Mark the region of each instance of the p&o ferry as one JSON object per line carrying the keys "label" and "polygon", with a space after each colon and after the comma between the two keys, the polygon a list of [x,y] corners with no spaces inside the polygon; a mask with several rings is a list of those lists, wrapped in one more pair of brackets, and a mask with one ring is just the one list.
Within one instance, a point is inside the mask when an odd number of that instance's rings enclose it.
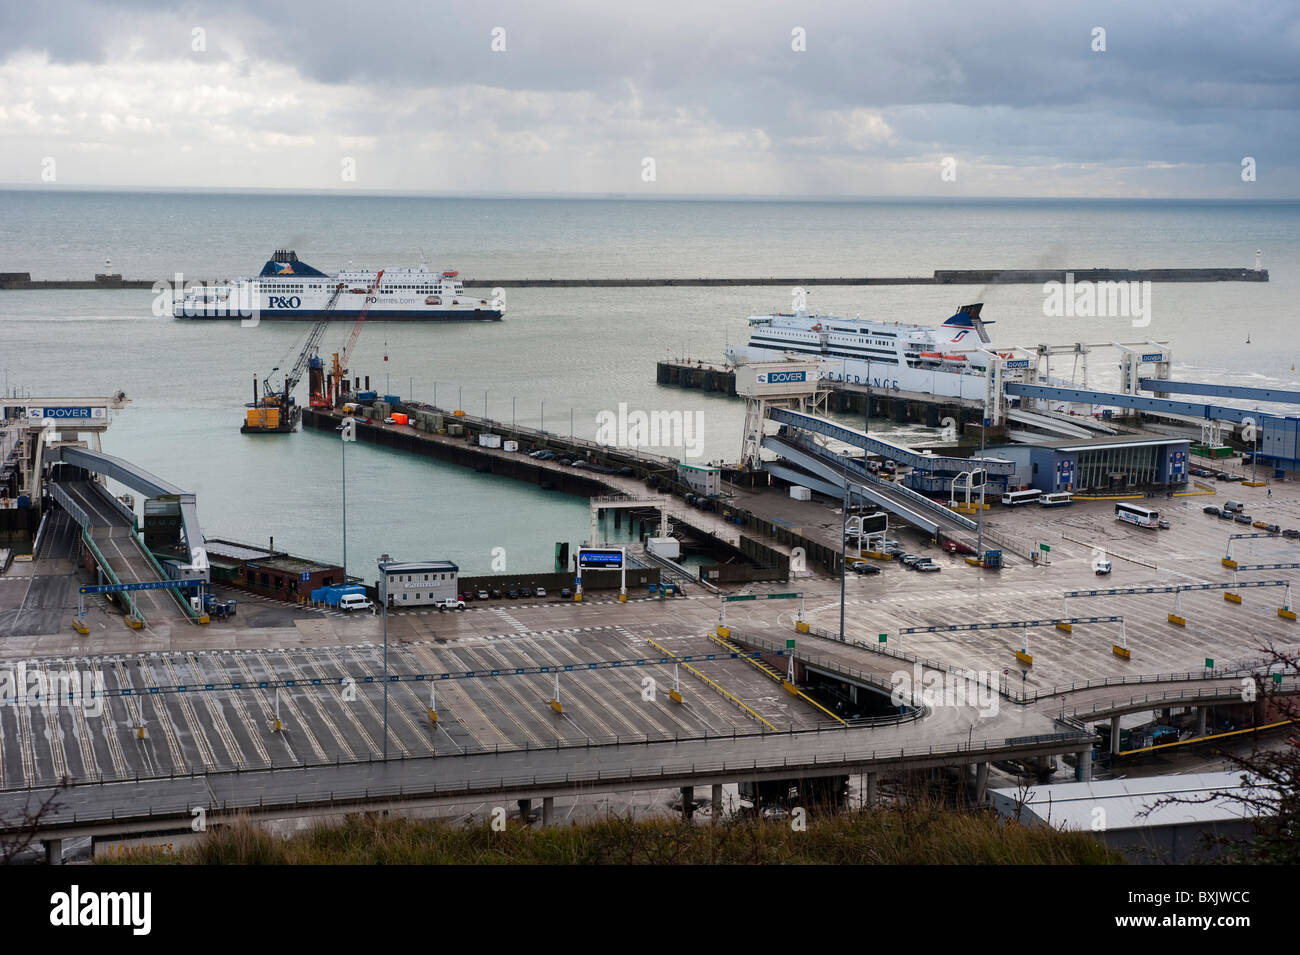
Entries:
{"label": "p&o ferry", "polygon": [[329,275],[301,261],[293,250],[277,250],[255,278],[243,278],[226,285],[193,286],[173,304],[174,317],[186,319],[238,319],[258,315],[261,320],[315,321],[328,312],[344,319],[356,316],[367,302],[369,321],[476,321],[499,320],[504,316],[504,293],[497,288],[492,299],[467,295],[456,270],[432,271],[423,266],[377,270],[348,268]]}
{"label": "p&o ferry", "polygon": [[822,358],[820,377],[827,380],[863,384],[882,390],[899,390],[975,399],[985,396],[985,372],[990,361],[1015,357],[994,351],[986,326],[993,323],[980,317],[982,303],[961,306],[958,312],[937,326],[866,320],[808,313],[805,299],[796,293],[793,312],[749,316],[751,331],[748,344],[728,347],[725,356],[731,365],[755,361]]}

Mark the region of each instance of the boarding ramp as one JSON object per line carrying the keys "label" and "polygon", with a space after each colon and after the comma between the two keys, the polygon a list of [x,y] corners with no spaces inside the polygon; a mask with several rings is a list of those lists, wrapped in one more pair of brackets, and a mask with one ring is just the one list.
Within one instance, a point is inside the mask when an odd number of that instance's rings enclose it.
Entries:
{"label": "boarding ramp", "polygon": [[[1062,420],[1054,415],[1049,415],[1039,412],[1031,412],[1019,409],[1010,409],[1007,414],[1008,421],[1030,426],[1048,432],[1052,435],[1069,438],[1082,439],[1093,437],[1093,433],[1081,426]],[[1050,440],[1050,436],[1043,436],[1043,440]]]}
{"label": "boarding ramp", "polygon": [[[83,541],[110,584],[129,584],[150,582],[168,579],[166,574],[135,532],[133,513],[96,481],[54,481],[45,485],[52,499],[81,525]],[[121,593],[129,617],[138,620],[142,626],[150,621],[196,620],[199,615],[177,590],[169,589]]]}
{"label": "boarding ramp", "polygon": [[1014,476],[1015,462],[993,458],[969,458],[924,454],[864,432],[811,415],[786,409],[773,408],[768,410],[768,418],[778,423],[824,436],[925,472],[946,472],[959,473],[975,467],[983,468],[990,476]]}
{"label": "boarding ramp", "polygon": [[201,548],[204,540],[198,520],[196,496],[121,458],[98,451],[71,445],[60,445],[48,451],[47,462],[59,462],[110,478],[146,497],[175,500],[179,506],[187,556],[193,563],[195,548]]}
{"label": "boarding ramp", "polygon": [[974,522],[901,485],[879,480],[858,462],[815,445],[804,445],[774,436],[765,436],[762,446],[805,471],[807,475],[773,462],[765,466],[770,473],[796,484],[807,486],[829,496],[843,496],[846,484],[852,494],[865,499],[903,521],[933,536],[942,530],[951,535],[965,535],[977,529]]}

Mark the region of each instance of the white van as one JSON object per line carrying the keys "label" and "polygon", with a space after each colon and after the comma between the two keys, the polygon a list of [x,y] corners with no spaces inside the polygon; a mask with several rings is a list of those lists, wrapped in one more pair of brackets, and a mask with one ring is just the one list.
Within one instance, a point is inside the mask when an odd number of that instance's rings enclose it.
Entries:
{"label": "white van", "polygon": [[354,593],[350,593],[342,596],[339,604],[340,610],[349,611],[372,609],[373,605],[364,594]]}
{"label": "white van", "polygon": [[1236,513],[1241,513],[1244,509],[1243,503],[1235,501],[1229,500],[1223,504],[1223,510],[1224,510]]}

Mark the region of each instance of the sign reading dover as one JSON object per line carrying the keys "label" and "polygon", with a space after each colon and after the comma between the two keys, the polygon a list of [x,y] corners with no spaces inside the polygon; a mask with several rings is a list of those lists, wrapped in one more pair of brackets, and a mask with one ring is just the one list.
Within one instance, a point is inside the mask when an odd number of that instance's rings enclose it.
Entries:
{"label": "sign reading dover", "polygon": [[28,407],[26,416],[30,419],[67,419],[86,420],[107,419],[107,408],[103,406],[80,406],[78,407]]}
{"label": "sign reading dover", "polygon": [[817,390],[821,363],[817,361],[749,362],[735,369],[736,394],[746,397],[798,397],[811,395]]}

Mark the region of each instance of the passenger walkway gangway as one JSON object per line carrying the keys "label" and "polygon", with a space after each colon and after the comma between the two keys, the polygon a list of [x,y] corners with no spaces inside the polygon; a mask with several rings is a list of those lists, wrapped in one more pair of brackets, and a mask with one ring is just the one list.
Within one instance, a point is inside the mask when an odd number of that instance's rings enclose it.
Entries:
{"label": "passenger walkway gangway", "polygon": [[1179,415],[1206,421],[1227,421],[1238,423],[1249,421],[1259,424],[1263,418],[1275,418],[1279,417],[1254,410],[1122,393],[1028,384],[1017,382],[1006,382],[1003,387],[1008,396],[1124,408],[1155,414]]}
{"label": "passenger walkway gangway", "polygon": [[1300,405],[1300,391],[1198,382],[1176,381],[1157,378],[1140,378],[1140,385],[1142,389],[1157,393],[1170,394],[1201,395],[1223,398],[1261,402]]}

